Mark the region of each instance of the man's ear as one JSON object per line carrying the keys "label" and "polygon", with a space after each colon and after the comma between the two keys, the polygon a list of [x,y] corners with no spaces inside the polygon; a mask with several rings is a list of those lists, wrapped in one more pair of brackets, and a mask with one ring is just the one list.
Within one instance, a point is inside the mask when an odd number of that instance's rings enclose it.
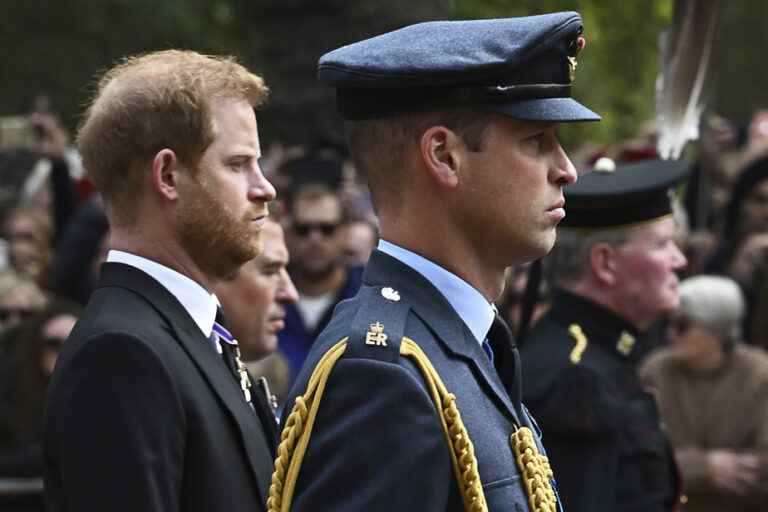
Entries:
{"label": "man's ear", "polygon": [[174,151],[165,147],[157,153],[152,161],[152,188],[156,191],[165,199],[174,201],[178,198],[178,186],[179,168],[180,164]]}
{"label": "man's ear", "polygon": [[589,253],[589,260],[592,271],[596,278],[607,285],[612,286],[616,281],[616,258],[617,256],[615,248],[608,244],[604,243],[598,243],[591,246]]}
{"label": "man's ear", "polygon": [[423,133],[420,139],[420,152],[422,160],[431,177],[441,186],[453,188],[459,184],[459,169],[461,164],[463,143],[459,136],[449,129],[443,126],[432,126]]}

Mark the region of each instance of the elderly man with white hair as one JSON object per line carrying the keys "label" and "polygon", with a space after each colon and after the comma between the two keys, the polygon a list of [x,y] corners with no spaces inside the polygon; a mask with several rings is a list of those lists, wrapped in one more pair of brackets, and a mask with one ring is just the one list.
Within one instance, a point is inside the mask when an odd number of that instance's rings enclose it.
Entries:
{"label": "elderly man with white hair", "polygon": [[745,512],[764,510],[768,491],[768,479],[764,468],[768,453],[768,355],[761,349],[741,343],[741,327],[745,304],[740,288],[733,280],[724,277],[701,275],[684,280],[680,286],[680,305],[668,323],[668,336],[673,344],[658,351],[650,357],[640,370],[642,379],[657,390],[661,415],[665,421],[683,478],[688,498],[685,510],[689,512],[736,510]]}

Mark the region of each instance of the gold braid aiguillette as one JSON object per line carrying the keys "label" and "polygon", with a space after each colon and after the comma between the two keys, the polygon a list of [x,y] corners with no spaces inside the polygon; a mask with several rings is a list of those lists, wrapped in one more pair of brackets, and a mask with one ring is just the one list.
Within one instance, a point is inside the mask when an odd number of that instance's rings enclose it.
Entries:
{"label": "gold braid aiguillette", "polygon": [[551,482],[553,474],[547,457],[540,453],[531,430],[526,427],[521,427],[510,436],[510,443],[516,457],[517,464],[523,480],[524,487],[529,499],[529,504],[533,512],[557,512],[557,500]]}

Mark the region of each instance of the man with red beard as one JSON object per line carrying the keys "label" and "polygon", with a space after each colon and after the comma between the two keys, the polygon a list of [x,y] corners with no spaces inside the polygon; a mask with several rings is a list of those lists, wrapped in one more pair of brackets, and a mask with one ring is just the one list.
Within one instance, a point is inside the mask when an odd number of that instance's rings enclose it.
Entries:
{"label": "man with red beard", "polygon": [[99,283],[62,352],[49,389],[44,438],[46,497],[50,511],[263,511],[274,452],[262,418],[266,401],[243,368],[236,342],[217,316],[216,285],[233,277],[262,250],[262,230],[267,219],[267,204],[276,193],[259,168],[260,147],[254,108],[263,102],[267,93],[263,80],[229,58],[209,57],[187,51],[165,51],[127,59],[103,75],[79,133],[78,145],[90,177],[101,193],[111,229],[110,249]]}
{"label": "man with red beard", "polygon": [[572,512],[636,511],[651,512],[672,511],[678,496],[674,462],[652,397],[641,385],[635,368],[647,348],[647,331],[664,314],[676,310],[679,301],[677,272],[687,264],[677,244],[677,231],[669,197],[670,189],[688,173],[685,163],[654,161],[614,168],[612,161],[581,177],[575,185],[564,189],[568,215],[561,223],[554,249],[545,260],[555,289],[550,309],[526,338],[521,353],[524,385],[523,399],[540,426],[565,510]]}

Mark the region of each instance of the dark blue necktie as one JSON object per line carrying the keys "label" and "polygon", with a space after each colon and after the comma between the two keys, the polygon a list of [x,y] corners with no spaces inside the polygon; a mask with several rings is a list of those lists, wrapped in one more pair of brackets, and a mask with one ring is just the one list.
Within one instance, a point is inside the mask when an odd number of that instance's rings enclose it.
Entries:
{"label": "dark blue necktie", "polygon": [[497,313],[483,345],[484,350],[494,365],[507,391],[518,414],[522,414],[522,407],[521,366],[519,352],[511,332],[507,324]]}
{"label": "dark blue necktie", "polygon": [[485,339],[484,339],[482,343],[482,347],[487,356],[491,363],[492,365],[494,362],[494,357],[493,350],[487,338]]}

